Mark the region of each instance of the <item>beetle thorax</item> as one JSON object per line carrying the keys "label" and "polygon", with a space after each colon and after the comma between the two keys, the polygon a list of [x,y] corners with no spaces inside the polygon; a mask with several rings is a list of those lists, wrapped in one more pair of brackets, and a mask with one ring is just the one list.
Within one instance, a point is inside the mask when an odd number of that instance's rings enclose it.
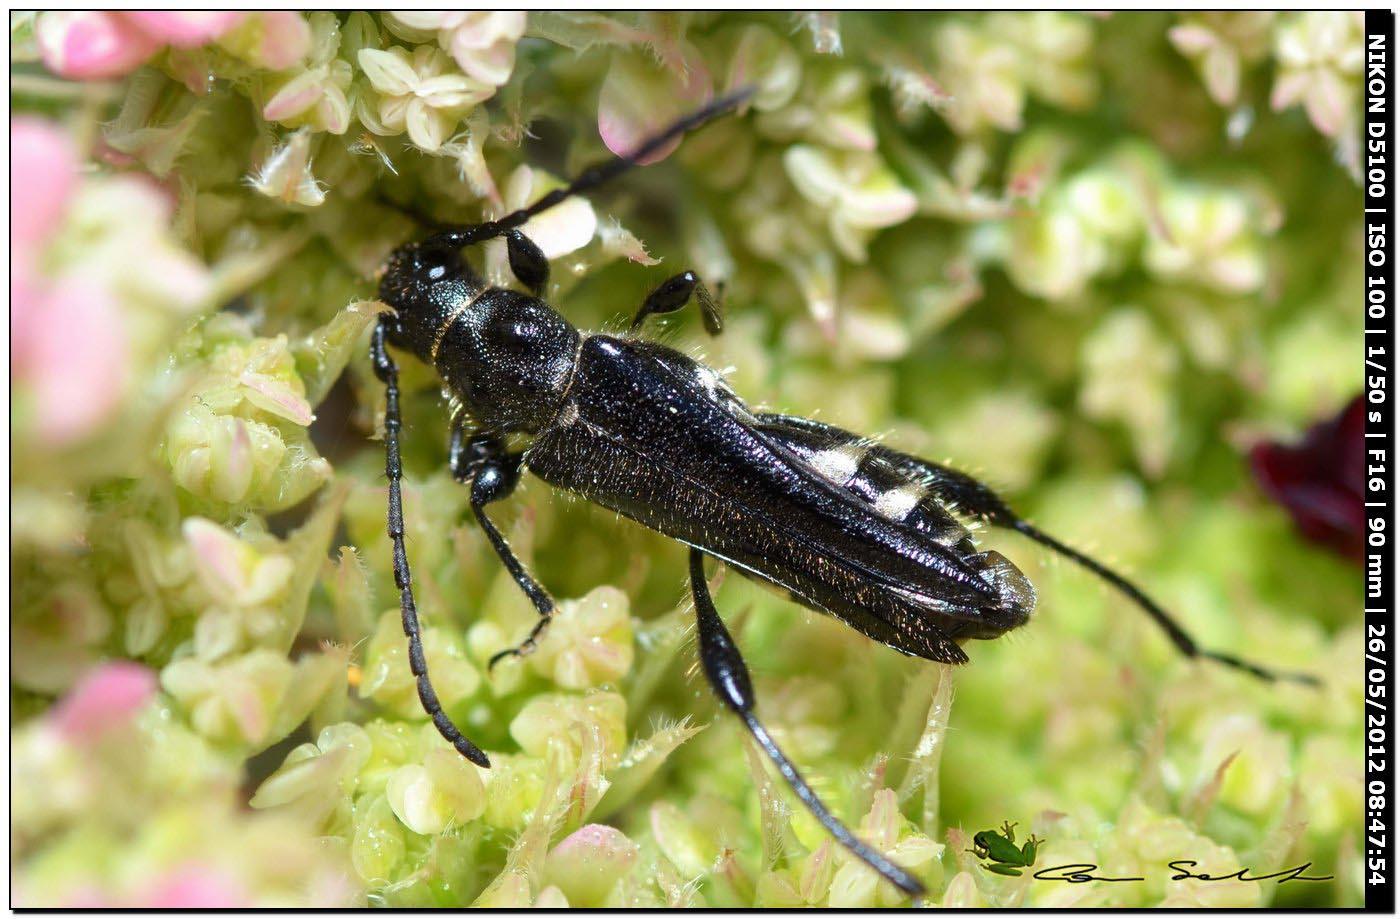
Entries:
{"label": "beetle thorax", "polygon": [[392,343],[408,349],[434,368],[478,423],[489,430],[534,432],[549,421],[562,403],[575,363],[581,338],[579,332],[542,299],[512,290],[487,286],[457,252],[406,245],[392,255],[380,286],[380,297],[398,313],[398,324]]}

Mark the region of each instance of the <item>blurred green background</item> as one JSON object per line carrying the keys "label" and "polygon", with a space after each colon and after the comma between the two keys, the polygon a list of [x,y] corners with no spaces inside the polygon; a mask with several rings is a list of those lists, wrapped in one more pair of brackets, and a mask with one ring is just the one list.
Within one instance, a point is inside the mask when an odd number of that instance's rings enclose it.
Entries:
{"label": "blurred green background", "polygon": [[[686,267],[725,287],[726,333],[709,340],[692,309],[657,322],[649,333],[718,367],[751,405],[819,418],[984,477],[1039,527],[1131,575],[1206,647],[1321,676],[1321,689],[1261,681],[1179,656],[1128,599],[1027,541],[981,529],[1038,587],[1037,613],[1024,630],[967,648],[973,662],[955,672],[902,656],[731,575],[715,596],[755,675],[762,716],[836,812],[928,881],[934,902],[955,906],[1361,906],[1361,608],[1356,564],[1305,538],[1251,477],[1248,450],[1333,416],[1359,391],[1361,207],[1357,181],[1362,33],[1359,13],[1217,14],[234,14],[216,21],[50,13],[12,15],[12,524],[12,873],[20,905],[871,906],[904,902],[823,835],[711,699],[695,666],[682,547],[531,480],[492,515],[565,609],[536,656],[486,672],[485,659],[526,634],[534,613],[495,560],[445,467],[447,412],[431,372],[404,356],[407,540],[436,684],[451,715],[494,759],[489,773],[460,761],[426,723],[412,690],[384,537],[383,395],[365,360],[376,269],[392,248],[422,232],[403,211],[464,223],[527,203],[597,159],[736,86],[757,85],[753,105],[686,138],[676,154],[526,227],[554,259],[550,300],[581,328],[619,330],[656,282]],[[972,834],[1009,820],[1045,839],[1037,866],[1087,862],[1142,883],[1073,885],[989,874],[967,850]],[[1169,859],[1190,858],[1214,876],[1311,864],[1331,882],[1172,881]],[[505,284],[504,250],[491,244],[483,268]]]}

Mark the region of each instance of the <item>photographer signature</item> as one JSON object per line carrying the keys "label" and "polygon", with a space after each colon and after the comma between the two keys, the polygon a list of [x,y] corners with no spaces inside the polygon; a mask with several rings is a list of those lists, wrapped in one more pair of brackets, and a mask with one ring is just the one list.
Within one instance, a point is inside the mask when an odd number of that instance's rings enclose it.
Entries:
{"label": "photographer signature", "polygon": [[[1270,874],[1256,876],[1248,874],[1251,869],[1244,868],[1232,873],[1218,876],[1190,870],[1198,866],[1198,862],[1186,858],[1167,862],[1167,867],[1175,872],[1169,880],[1193,879],[1210,882],[1235,880],[1249,882],[1258,882],[1277,879],[1280,884],[1293,880],[1306,881],[1321,881],[1332,880],[1333,876],[1312,877],[1302,874],[1312,866],[1311,862]],[[1076,884],[1100,881],[1113,883],[1143,881],[1144,877],[1107,877],[1093,874],[1100,866],[1092,863],[1072,863],[1038,870],[1031,876],[1037,880],[1054,881]]]}

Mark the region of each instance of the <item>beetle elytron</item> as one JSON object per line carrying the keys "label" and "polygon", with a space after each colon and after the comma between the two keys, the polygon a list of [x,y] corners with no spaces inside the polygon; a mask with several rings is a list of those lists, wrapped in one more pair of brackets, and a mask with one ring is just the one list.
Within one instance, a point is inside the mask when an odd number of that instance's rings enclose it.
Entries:
{"label": "beetle elytron", "polygon": [[[1036,595],[1028,579],[1000,553],[979,550],[955,513],[1014,529],[1087,567],[1138,602],[1186,655],[1214,658],[1268,679],[1272,673],[1229,656],[1203,651],[1157,605],[1124,579],[1022,521],[988,487],[960,473],[809,419],[752,412],[711,369],[669,348],[633,337],[581,333],[540,298],[550,271],[543,253],[519,230],[530,218],[570,197],[607,181],[707,120],[741,106],[749,92],[725,97],[675,124],[631,153],[589,170],[532,205],[494,221],[444,230],[393,252],[381,277],[380,298],[395,311],[382,317],[372,336],[372,365],[386,387],[385,437],[393,568],[420,699],[440,732],[464,757],[485,768],[490,761],[445,715],[428,678],[404,542],[399,445],[400,417],[397,367],[386,346],[406,349],[435,369],[454,397],[449,466],[456,479],[470,488],[470,507],[494,549],[541,617],[527,638],[491,660],[529,653],[554,612],[554,600],[524,569],[484,510],[513,491],[523,469],[690,546],[690,575],[702,668],[721,701],[736,713],[802,801],[836,839],[904,892],[919,897],[920,881],[860,840],[829,812],[759,722],[747,667],[711,600],[702,565],[707,554],[906,655],[952,664],[967,662],[961,641],[996,638],[1028,621]],[[634,333],[648,315],[678,310],[695,296],[712,332],[721,325],[715,304],[695,274],[686,271],[662,283],[643,302],[631,329]],[[529,293],[488,286],[462,255],[466,247],[504,236],[511,270]],[[522,452],[507,449],[508,434],[534,438]]]}

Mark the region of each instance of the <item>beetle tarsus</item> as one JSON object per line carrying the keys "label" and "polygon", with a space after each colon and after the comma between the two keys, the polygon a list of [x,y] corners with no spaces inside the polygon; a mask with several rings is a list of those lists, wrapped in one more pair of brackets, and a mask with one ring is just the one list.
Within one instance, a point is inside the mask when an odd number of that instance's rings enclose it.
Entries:
{"label": "beetle tarsus", "polygon": [[685,307],[693,296],[699,303],[705,328],[710,335],[718,335],[724,330],[719,298],[711,294],[694,271],[687,270],[665,280],[649,293],[630,324],[629,332],[634,333],[640,328],[648,316],[664,314],[677,311]]}
{"label": "beetle tarsus", "polygon": [[515,647],[505,649],[493,655],[488,661],[488,672],[492,672],[497,663],[508,657],[523,658],[537,651],[539,637],[552,621],[552,612],[541,616],[525,640]]}

